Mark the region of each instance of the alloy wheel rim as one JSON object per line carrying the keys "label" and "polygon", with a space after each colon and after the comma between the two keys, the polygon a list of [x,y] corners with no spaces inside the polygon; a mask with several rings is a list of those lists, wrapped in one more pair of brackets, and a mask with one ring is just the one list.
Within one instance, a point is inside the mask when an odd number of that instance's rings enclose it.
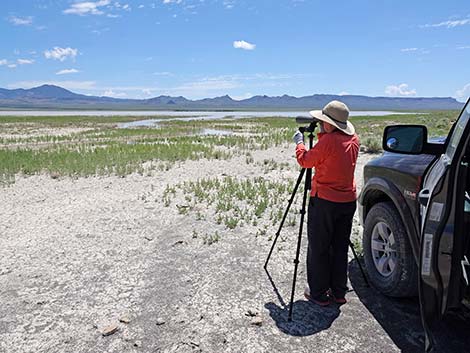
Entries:
{"label": "alloy wheel rim", "polygon": [[389,226],[384,222],[378,222],[373,228],[371,240],[371,251],[374,264],[379,274],[385,277],[389,277],[395,271],[397,260],[397,255],[395,237]]}

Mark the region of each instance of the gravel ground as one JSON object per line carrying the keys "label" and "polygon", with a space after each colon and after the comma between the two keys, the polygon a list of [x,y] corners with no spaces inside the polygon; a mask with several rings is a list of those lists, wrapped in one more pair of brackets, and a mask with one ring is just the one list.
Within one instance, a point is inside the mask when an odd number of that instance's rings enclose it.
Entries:
{"label": "gravel ground", "polygon": [[[225,175],[240,178],[261,176],[274,180],[297,179],[298,171],[290,148],[274,148],[267,151],[253,151],[255,162],[269,157],[289,164],[293,167],[264,173],[256,163],[247,165],[244,157],[223,161],[191,161],[177,164],[167,172],[156,172],[151,176],[68,178],[53,179],[49,176],[18,177],[16,183],[0,191],[0,352],[336,352],[378,352],[421,351],[423,340],[416,300],[391,300],[365,286],[352,255],[350,266],[351,291],[346,305],[320,308],[305,301],[302,294],[305,281],[304,253],[306,241],[304,237],[295,298],[293,322],[287,321],[298,227],[286,227],[269,264],[269,276],[262,267],[272,244],[268,236],[255,236],[256,227],[248,226],[227,230],[210,218],[197,219],[194,213],[182,216],[173,205],[183,202],[178,192],[172,206],[165,207],[161,197],[166,186],[199,178]],[[221,239],[209,246],[194,234],[218,230]],[[363,165],[373,156],[360,153],[356,177],[360,185]],[[355,219],[353,234],[357,238],[363,232]],[[466,340],[458,340],[452,351],[461,351]],[[267,229],[274,236],[278,226]]]}

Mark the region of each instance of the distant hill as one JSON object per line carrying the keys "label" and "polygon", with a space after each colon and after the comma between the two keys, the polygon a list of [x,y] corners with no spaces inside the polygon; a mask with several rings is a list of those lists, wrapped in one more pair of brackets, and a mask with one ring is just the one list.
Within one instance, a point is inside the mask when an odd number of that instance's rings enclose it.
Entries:
{"label": "distant hill", "polygon": [[126,109],[149,110],[269,110],[302,110],[319,109],[332,100],[340,100],[347,104],[351,110],[454,110],[463,108],[463,104],[450,97],[423,98],[407,97],[373,97],[354,95],[341,95],[315,94],[310,96],[296,97],[286,95],[280,96],[254,96],[248,99],[236,100],[227,95],[219,97],[196,100],[190,100],[183,97],[160,96],[147,99],[122,99],[107,97],[89,96],[75,93],[60,87],[52,85],[43,85],[29,89],[0,89],[0,108],[41,109]]}

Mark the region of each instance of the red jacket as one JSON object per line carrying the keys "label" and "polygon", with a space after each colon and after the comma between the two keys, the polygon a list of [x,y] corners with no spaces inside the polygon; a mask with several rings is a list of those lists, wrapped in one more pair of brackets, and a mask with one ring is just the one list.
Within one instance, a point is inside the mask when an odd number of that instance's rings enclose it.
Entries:
{"label": "red jacket", "polygon": [[330,133],[317,133],[318,141],[311,149],[307,151],[303,143],[298,144],[296,148],[296,158],[301,167],[306,168],[316,168],[312,179],[312,184],[311,195],[334,202],[350,202],[356,200],[356,187],[354,178],[354,174],[359,148],[359,139],[357,135],[348,135],[338,130]]}

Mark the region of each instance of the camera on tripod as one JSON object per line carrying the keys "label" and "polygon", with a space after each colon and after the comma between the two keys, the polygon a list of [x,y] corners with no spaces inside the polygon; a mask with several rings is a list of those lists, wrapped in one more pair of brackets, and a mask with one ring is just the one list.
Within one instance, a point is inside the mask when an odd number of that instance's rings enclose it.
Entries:
{"label": "camera on tripod", "polygon": [[313,133],[319,121],[319,120],[310,116],[297,116],[295,119],[297,124],[310,124],[307,126],[303,126],[299,127],[299,131],[303,133],[308,132]]}

